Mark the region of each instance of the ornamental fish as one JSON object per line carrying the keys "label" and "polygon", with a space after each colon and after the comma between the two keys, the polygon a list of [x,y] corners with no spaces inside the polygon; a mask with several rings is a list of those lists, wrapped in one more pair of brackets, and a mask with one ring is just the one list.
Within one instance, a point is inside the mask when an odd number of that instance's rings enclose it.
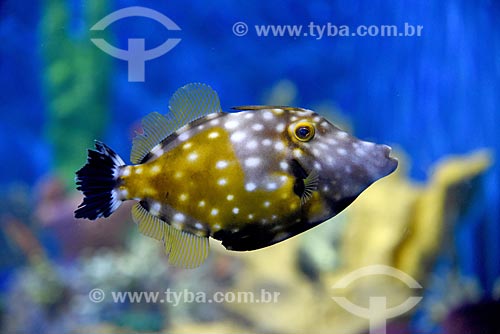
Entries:
{"label": "ornamental fish", "polygon": [[197,83],[186,85],[175,92],[169,103],[170,112],[165,115],[153,112],[142,120],[143,133],[134,137],[131,155],[132,165],[126,165],[120,157],[103,143],[96,141],[96,150],[89,150],[87,163],[76,174],[77,189],[83,192],[84,198],[75,213],[75,217],[93,220],[111,215],[125,200],[138,200],[131,212],[140,232],[163,243],[170,263],[177,266],[192,268],[201,265],[209,254],[209,236],[220,241],[228,250],[239,251],[253,250],[269,246],[301,233],[335,216],[350,204],[364,189],[377,180],[393,172],[397,166],[397,160],[390,156],[391,148],[356,139],[311,110],[292,107],[264,106],[244,106],[233,108],[236,112],[223,112],[216,92],[206,85]]}

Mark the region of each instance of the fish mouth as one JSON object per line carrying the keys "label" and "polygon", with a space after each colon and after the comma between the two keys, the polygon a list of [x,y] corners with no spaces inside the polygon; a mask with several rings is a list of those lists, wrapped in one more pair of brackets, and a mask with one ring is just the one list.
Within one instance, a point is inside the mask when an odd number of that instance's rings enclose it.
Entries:
{"label": "fish mouth", "polygon": [[397,168],[398,164],[398,159],[395,157],[391,156],[392,150],[392,148],[390,146],[386,145],[379,145],[382,147],[383,155],[387,160],[387,171],[388,169],[387,175],[391,173]]}

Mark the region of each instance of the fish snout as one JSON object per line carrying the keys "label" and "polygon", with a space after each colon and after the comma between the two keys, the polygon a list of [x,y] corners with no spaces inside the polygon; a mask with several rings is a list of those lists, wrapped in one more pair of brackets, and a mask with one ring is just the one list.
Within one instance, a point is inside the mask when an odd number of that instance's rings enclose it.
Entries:
{"label": "fish snout", "polygon": [[391,156],[392,150],[390,146],[382,144],[383,145],[376,144],[374,148],[369,166],[370,166],[372,170],[369,174],[375,179],[378,179],[386,176],[392,173],[396,169],[398,165],[398,161],[395,157]]}

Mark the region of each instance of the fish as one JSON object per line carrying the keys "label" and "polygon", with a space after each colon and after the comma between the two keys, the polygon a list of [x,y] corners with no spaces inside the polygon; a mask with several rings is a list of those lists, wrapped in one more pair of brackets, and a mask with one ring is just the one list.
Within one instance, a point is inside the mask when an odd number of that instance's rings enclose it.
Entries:
{"label": "fish", "polygon": [[142,121],[143,133],[137,133],[133,141],[129,165],[104,143],[96,140],[94,149],[89,149],[86,164],[76,172],[76,188],[83,193],[84,199],[75,212],[75,217],[93,220],[110,216],[124,201],[133,200],[137,201],[132,208],[132,217],[141,233],[163,243],[170,265],[192,269],[199,266],[208,258],[210,237],[221,242],[226,249],[234,251],[248,251],[267,247],[290,238],[324,222],[341,212],[375,181],[390,174],[397,168],[398,162],[391,154],[391,148],[355,138],[312,110],[285,106],[239,106],[228,112],[222,111],[218,95],[208,84],[192,83],[179,88],[169,100],[169,112],[164,115],[157,112],[149,113]]}

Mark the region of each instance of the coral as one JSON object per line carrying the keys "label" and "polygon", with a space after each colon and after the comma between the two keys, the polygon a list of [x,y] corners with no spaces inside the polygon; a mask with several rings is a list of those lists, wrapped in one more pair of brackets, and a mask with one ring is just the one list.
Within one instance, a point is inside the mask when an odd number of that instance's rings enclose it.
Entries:
{"label": "coral", "polygon": [[395,266],[415,277],[421,277],[430,270],[428,260],[434,257],[440,249],[453,247],[449,238],[453,233],[453,228],[466,207],[472,203],[471,198],[474,194],[475,189],[473,180],[483,173],[492,165],[492,159],[489,151],[479,151],[467,157],[446,157],[437,164],[428,185],[423,189],[421,194],[415,203],[414,215],[408,227],[408,232],[395,253]]}

